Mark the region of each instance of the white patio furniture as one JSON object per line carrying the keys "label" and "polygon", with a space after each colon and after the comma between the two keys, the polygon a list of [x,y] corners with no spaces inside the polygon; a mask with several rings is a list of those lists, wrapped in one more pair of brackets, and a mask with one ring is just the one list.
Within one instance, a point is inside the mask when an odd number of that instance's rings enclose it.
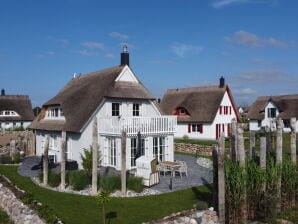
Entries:
{"label": "white patio furniture", "polygon": [[175,174],[177,172],[180,176],[182,179],[183,172],[187,178],[188,177],[187,166],[186,162],[184,161],[176,161],[180,166],[175,170]]}

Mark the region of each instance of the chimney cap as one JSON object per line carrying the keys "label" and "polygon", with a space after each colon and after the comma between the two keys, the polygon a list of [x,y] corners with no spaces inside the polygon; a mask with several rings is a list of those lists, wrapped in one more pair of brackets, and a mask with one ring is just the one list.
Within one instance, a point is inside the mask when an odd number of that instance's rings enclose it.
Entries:
{"label": "chimney cap", "polygon": [[121,53],[128,53],[128,47],[125,43],[123,46],[123,52]]}

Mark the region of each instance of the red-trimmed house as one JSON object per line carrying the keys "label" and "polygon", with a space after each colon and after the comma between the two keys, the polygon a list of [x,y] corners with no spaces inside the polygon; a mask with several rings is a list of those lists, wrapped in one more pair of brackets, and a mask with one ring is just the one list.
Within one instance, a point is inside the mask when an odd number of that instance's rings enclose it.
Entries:
{"label": "red-trimmed house", "polygon": [[162,100],[160,105],[164,112],[169,115],[177,115],[177,129],[175,137],[180,138],[187,136],[192,139],[219,139],[220,133],[224,132],[225,136],[230,136],[231,128],[231,122],[233,118],[239,121],[239,114],[230,89],[228,85],[225,85],[225,80],[221,76],[219,85],[215,86],[191,87],[192,88],[171,89],[167,91]]}

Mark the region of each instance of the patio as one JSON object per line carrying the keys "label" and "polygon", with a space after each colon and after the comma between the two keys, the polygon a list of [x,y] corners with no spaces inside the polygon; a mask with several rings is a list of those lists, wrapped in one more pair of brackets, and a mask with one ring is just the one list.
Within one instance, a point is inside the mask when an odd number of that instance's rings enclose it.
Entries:
{"label": "patio", "polygon": [[[174,158],[176,160],[185,161],[187,165],[188,171],[187,169],[188,176],[183,175],[182,178],[178,175],[175,175],[172,179],[172,190],[170,187],[171,176],[172,175],[168,174],[164,176],[160,174],[160,183],[156,185],[151,187],[151,189],[157,190],[163,193],[175,191],[203,185],[208,183],[212,183],[213,179],[212,178],[212,170],[199,166],[196,162],[196,158],[192,156],[189,156],[175,153]],[[40,162],[40,157],[26,157],[18,169],[19,174],[23,176],[27,176],[32,177],[37,176],[40,170],[31,170],[32,167]],[[107,168],[105,169],[101,169],[101,175],[114,174],[118,173],[112,168]],[[60,167],[59,165],[55,169],[58,173]]]}
{"label": "patio", "polygon": [[187,170],[188,176],[183,175],[182,178],[178,175],[176,174],[172,179],[172,191],[170,188],[170,182],[171,176],[170,174],[164,175],[166,176],[160,175],[160,183],[157,185],[151,187],[151,188],[159,191],[164,193],[174,191],[185,189],[202,185],[209,183],[212,183],[213,179],[213,177],[212,170],[199,166],[196,162],[196,158],[192,156],[189,156],[175,153],[174,158],[176,160],[185,161],[187,165],[188,171]]}

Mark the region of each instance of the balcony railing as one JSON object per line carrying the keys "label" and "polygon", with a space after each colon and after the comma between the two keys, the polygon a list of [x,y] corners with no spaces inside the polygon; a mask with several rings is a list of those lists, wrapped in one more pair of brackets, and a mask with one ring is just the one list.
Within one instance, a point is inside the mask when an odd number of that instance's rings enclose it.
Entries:
{"label": "balcony railing", "polygon": [[129,135],[135,135],[139,132],[142,134],[149,134],[147,135],[156,134],[172,134],[176,131],[177,121],[176,116],[159,116],[157,117],[115,117],[99,118],[98,122],[99,124],[99,133],[103,134],[107,134],[118,135],[123,131],[127,131],[125,132]]}

